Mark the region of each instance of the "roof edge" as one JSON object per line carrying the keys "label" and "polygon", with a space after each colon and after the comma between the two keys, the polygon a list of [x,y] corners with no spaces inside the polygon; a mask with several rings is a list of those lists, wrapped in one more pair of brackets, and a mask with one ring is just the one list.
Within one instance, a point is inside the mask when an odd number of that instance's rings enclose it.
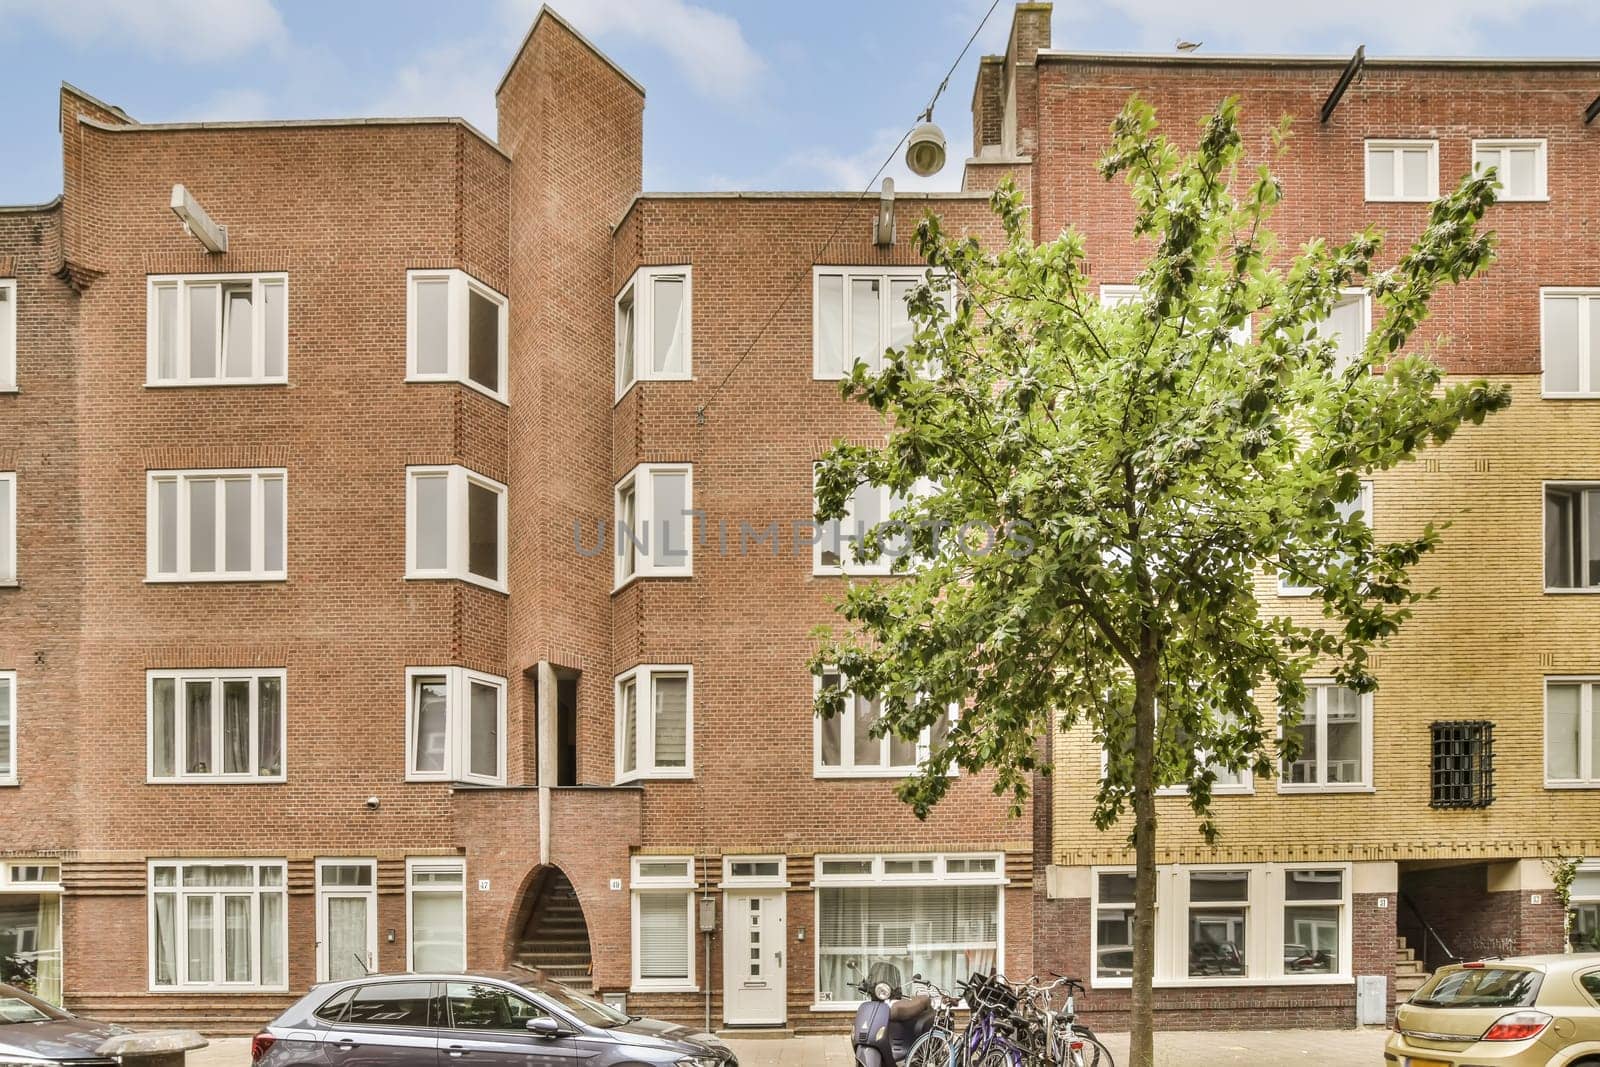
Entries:
{"label": "roof edge", "polygon": [[292,129],[373,126],[453,125],[464,129],[478,138],[497,153],[509,160],[510,156],[503,147],[464,118],[452,116],[396,117],[377,117],[334,119],[266,120],[213,121],[158,123],[136,123],[132,125],[116,125],[105,123],[85,115],[78,115],[78,122],[106,132],[119,133],[164,132],[202,130]]}
{"label": "roof edge", "polygon": [[48,201],[35,204],[0,205],[0,214],[25,214],[44,213],[59,208],[63,202],[63,194],[58,194]]}
{"label": "roof edge", "polygon": [[90,93],[70,82],[64,80],[60,83],[62,88],[107,111],[125,118],[129,124],[138,125],[140,123],[120,107],[109,103]]}
{"label": "roof edge", "polygon": [[541,4],[530,27],[495,88],[494,94],[497,98],[526,50],[541,22],[547,15],[572,35],[593,54],[633,87],[643,97],[647,95],[643,85],[566,19],[546,4]]}
{"label": "roof edge", "polygon": [[[827,200],[876,201],[880,192],[874,189],[866,192],[845,190],[776,190],[764,191],[730,190],[642,192],[634,195],[612,226],[613,231],[619,228],[640,202],[652,200],[737,199],[756,200]],[[988,191],[957,190],[947,191],[903,191],[895,190],[895,200],[946,201],[987,201],[991,195]]]}
{"label": "roof edge", "polygon": [[[1121,51],[1092,52],[1061,49],[1043,49],[1037,54],[1040,60],[1063,62],[1121,63],[1138,65],[1342,67],[1350,61],[1348,55],[1330,55],[1242,53],[1186,54]],[[1600,58],[1588,57],[1445,57],[1409,56],[1375,57],[1368,55],[1364,60],[1367,67],[1403,67],[1532,68],[1600,70]]]}

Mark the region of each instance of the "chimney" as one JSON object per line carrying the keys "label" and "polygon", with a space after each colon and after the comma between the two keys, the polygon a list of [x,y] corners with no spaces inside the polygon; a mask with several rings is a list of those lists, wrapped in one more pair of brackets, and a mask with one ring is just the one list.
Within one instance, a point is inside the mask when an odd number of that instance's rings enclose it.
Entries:
{"label": "chimney", "polygon": [[1002,153],[1008,156],[1032,157],[1038,147],[1038,83],[1036,63],[1037,52],[1050,48],[1052,4],[1047,2],[1018,4],[1014,10],[1013,23],[1004,62],[1004,118],[1001,137]]}
{"label": "chimney", "polygon": [[984,56],[980,61],[972,99],[973,157],[978,158],[1003,155],[1003,133],[1005,126],[1005,106],[1006,92],[1005,77],[1005,56]]}

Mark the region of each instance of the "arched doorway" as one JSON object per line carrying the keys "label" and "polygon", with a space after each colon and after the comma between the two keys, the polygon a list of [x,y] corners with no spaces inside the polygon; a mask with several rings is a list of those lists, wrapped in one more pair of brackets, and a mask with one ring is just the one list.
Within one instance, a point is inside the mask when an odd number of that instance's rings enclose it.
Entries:
{"label": "arched doorway", "polygon": [[514,947],[513,958],[518,964],[538,969],[549,977],[581,991],[592,991],[592,960],[589,934],[579,899],[568,877],[558,867],[547,867],[536,874],[526,893],[523,913],[527,916]]}

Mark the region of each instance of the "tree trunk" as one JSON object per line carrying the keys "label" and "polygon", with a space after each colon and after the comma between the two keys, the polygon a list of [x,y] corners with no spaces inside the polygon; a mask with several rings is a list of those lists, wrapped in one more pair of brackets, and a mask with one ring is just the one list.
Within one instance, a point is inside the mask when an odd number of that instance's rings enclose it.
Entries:
{"label": "tree trunk", "polygon": [[1159,679],[1156,655],[1147,652],[1135,670],[1133,761],[1133,806],[1136,868],[1132,968],[1132,1002],[1130,1022],[1130,1060],[1132,1067],[1154,1067],[1153,981],[1155,962],[1156,877],[1156,835],[1157,823],[1154,799],[1154,764],[1156,741],[1156,718],[1155,697]]}

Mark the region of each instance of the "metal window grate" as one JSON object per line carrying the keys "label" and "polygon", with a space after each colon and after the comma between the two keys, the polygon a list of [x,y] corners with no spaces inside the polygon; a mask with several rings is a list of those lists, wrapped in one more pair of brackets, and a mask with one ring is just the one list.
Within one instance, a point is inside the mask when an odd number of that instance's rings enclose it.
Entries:
{"label": "metal window grate", "polygon": [[1432,753],[1431,806],[1435,808],[1480,808],[1489,806],[1493,800],[1492,722],[1487,721],[1449,721],[1432,723]]}

